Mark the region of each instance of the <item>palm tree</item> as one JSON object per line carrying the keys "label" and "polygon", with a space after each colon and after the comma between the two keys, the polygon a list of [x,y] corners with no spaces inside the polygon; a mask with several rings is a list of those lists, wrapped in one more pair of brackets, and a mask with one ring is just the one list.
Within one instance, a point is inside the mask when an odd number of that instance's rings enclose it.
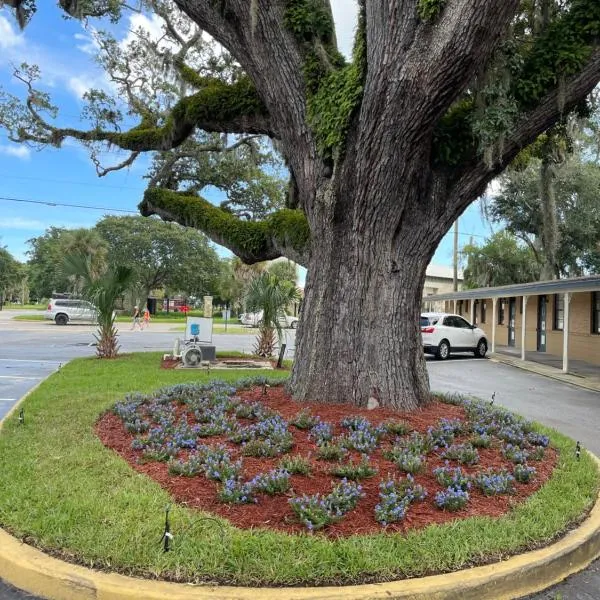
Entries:
{"label": "palm tree", "polygon": [[262,311],[262,318],[260,322],[255,349],[255,353],[260,356],[269,357],[273,354],[276,346],[276,333],[280,344],[283,334],[280,321],[285,321],[285,307],[291,303],[300,301],[300,293],[292,282],[281,279],[269,272],[262,272],[249,282],[246,294],[246,305],[249,310],[255,312]]}
{"label": "palm tree", "polygon": [[131,268],[122,266],[111,267],[100,274],[95,271],[92,258],[89,254],[76,253],[65,256],[64,267],[65,274],[76,276],[82,281],[82,295],[96,306],[98,310],[98,321],[99,329],[95,336],[97,343],[96,349],[98,358],[113,358],[117,356],[119,349],[117,331],[114,325],[115,315],[114,311],[116,303],[123,294],[132,280],[133,272]]}

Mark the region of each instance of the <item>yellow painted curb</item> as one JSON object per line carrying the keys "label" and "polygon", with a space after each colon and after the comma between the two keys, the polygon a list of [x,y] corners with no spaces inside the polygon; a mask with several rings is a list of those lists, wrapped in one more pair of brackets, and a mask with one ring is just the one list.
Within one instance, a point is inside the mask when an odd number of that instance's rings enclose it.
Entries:
{"label": "yellow painted curb", "polygon": [[[371,600],[386,599],[409,600],[512,600],[544,589],[585,568],[600,555],[600,494],[591,512],[581,526],[550,546],[513,557],[499,563],[441,575],[385,583],[350,586],[299,588],[258,588],[181,584],[141,579],[95,571],[53,558],[0,530],[0,578],[22,590],[54,600],[322,600]],[[598,465],[600,470],[600,459],[593,457]]]}

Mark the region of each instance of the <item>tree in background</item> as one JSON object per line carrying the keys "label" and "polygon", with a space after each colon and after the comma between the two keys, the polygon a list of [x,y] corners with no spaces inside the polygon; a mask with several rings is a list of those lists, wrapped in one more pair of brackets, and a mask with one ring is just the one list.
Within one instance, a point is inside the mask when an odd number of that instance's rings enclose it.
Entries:
{"label": "tree in background", "polygon": [[117,330],[114,325],[116,304],[130,285],[133,273],[129,267],[112,265],[101,273],[96,270],[91,256],[80,253],[75,253],[64,257],[64,272],[66,276],[72,276],[78,278],[81,282],[81,294],[98,308],[98,332],[94,336],[96,340],[96,351],[98,358],[115,358],[118,354],[119,347]]}
{"label": "tree in background", "polygon": [[[1,120],[13,140],[59,146],[68,136],[88,143],[105,142],[137,153],[169,150],[180,146],[198,130],[219,134],[266,135],[275,141],[291,174],[286,208],[258,221],[241,218],[184,189],[150,186],[139,209],[147,216],[154,214],[201,230],[250,264],[283,256],[309,268],[290,387],[294,398],[366,405],[371,398],[388,407],[416,409],[431,398],[418,321],[427,264],[450,226],[527,145],[583,103],[600,79],[600,3],[596,0],[546,0],[542,3],[516,0],[360,0],[357,33],[351,62],[339,52],[330,0],[276,0],[272,2],[176,0],[191,26],[210,34],[232,57],[231,68],[220,71],[190,60],[185,52],[163,53],[164,64],[182,77],[177,103],[166,103],[160,119],[136,109],[138,94],[133,88],[125,109],[140,115],[139,123],[127,132],[113,105],[97,101],[98,123],[85,132],[52,120],[53,103],[27,74],[24,78],[27,97],[24,103],[9,97]],[[122,4],[100,0],[61,0],[60,4],[71,16],[114,15]],[[155,0],[144,3],[159,14],[174,5]],[[387,319],[378,318],[384,306]]]}
{"label": "tree in background", "polygon": [[278,260],[271,263],[268,268],[268,272],[276,276],[281,280],[288,281],[295,285],[297,284],[298,274],[297,264],[289,260]]}
{"label": "tree in background", "polygon": [[539,280],[540,266],[537,262],[533,250],[513,235],[505,231],[494,233],[482,246],[471,243],[462,248],[461,254],[466,263],[464,270],[464,287],[469,289],[483,287],[491,287]]}
{"label": "tree in background", "polygon": [[22,281],[25,276],[25,266],[15,259],[6,248],[0,247],[0,308],[5,302],[10,300],[15,291],[20,293]]}
{"label": "tree in background", "polygon": [[275,351],[277,340],[281,343],[283,335],[281,323],[285,321],[285,309],[291,303],[300,301],[300,295],[294,283],[280,278],[269,272],[263,272],[250,281],[246,293],[246,308],[253,312],[262,312],[255,348],[255,354],[265,357],[271,357]]}
{"label": "tree in background", "polygon": [[30,292],[37,300],[50,297],[53,292],[63,292],[78,293],[80,285],[77,276],[67,276],[62,268],[64,258],[67,254],[82,253],[90,257],[90,267],[94,275],[98,275],[106,268],[107,258],[107,246],[97,232],[84,228],[69,230],[61,228],[50,227],[40,236],[33,238],[28,241],[30,248],[28,255],[29,276],[28,277]]}
{"label": "tree in background", "polygon": [[129,216],[116,217],[108,216],[97,223],[95,228],[108,247],[112,263],[130,267],[133,273],[132,283],[141,288],[141,302],[145,302],[152,289],[167,288],[184,291],[191,295],[201,296],[212,291],[220,270],[220,262],[216,253],[205,236],[197,231],[157,219]]}
{"label": "tree in background", "polygon": [[[578,151],[552,170],[552,205],[547,204],[540,181],[541,159],[532,159],[523,170],[510,169],[501,179],[501,192],[488,202],[487,211],[492,221],[504,224],[509,232],[513,233],[529,247],[537,271],[542,279],[581,275],[600,272],[600,165],[590,161]],[[552,220],[546,215],[552,211]]]}

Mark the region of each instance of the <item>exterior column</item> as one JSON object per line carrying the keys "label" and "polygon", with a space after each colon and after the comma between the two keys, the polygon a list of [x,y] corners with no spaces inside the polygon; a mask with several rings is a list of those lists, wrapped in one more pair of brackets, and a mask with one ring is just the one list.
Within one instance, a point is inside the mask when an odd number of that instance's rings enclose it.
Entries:
{"label": "exterior column", "polygon": [[453,299],[455,300],[453,302],[454,306],[453,310],[454,314],[457,314],[457,299]]}
{"label": "exterior column", "polygon": [[571,297],[572,293],[568,292],[564,294],[564,308],[563,331],[563,364],[562,371],[566,373],[568,372],[569,364],[568,348],[569,342],[569,331],[570,309],[569,309]]}
{"label": "exterior column", "polygon": [[521,360],[525,360],[525,355],[526,333],[526,312],[528,296],[523,296],[523,306],[521,328],[522,326],[521,345]]}
{"label": "exterior column", "polygon": [[494,353],[495,351],[496,326],[497,322],[497,306],[498,298],[494,296],[493,300],[492,321],[492,331],[491,352]]}
{"label": "exterior column", "polygon": [[472,299],[471,301],[470,312],[470,318],[471,324],[474,324],[475,318],[475,299]]}

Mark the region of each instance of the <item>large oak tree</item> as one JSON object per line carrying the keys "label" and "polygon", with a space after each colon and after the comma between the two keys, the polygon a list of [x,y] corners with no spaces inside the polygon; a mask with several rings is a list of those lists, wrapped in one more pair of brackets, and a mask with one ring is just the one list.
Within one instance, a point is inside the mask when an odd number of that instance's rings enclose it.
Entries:
{"label": "large oak tree", "polygon": [[[228,79],[200,72],[181,61],[177,66],[191,91],[172,108],[169,118],[159,123],[143,120],[133,131],[54,129],[51,133],[56,144],[66,137],[105,141],[136,152],[168,149],[182,144],[197,128],[209,132],[266,135],[277,141],[291,174],[288,209],[272,214],[262,222],[247,222],[187,191],[149,188],[140,211],[201,229],[249,263],[285,256],[309,268],[290,389],[296,398],[331,402],[348,401],[363,405],[372,397],[384,405],[413,409],[427,400],[429,388],[417,323],[426,266],[450,225],[523,148],[570,111],[579,106],[600,79],[600,3],[596,0],[359,0],[359,24],[351,63],[339,53],[329,0],[175,0],[176,6],[235,57],[243,71]],[[62,6],[77,17],[116,5],[109,0],[60,0]]]}

